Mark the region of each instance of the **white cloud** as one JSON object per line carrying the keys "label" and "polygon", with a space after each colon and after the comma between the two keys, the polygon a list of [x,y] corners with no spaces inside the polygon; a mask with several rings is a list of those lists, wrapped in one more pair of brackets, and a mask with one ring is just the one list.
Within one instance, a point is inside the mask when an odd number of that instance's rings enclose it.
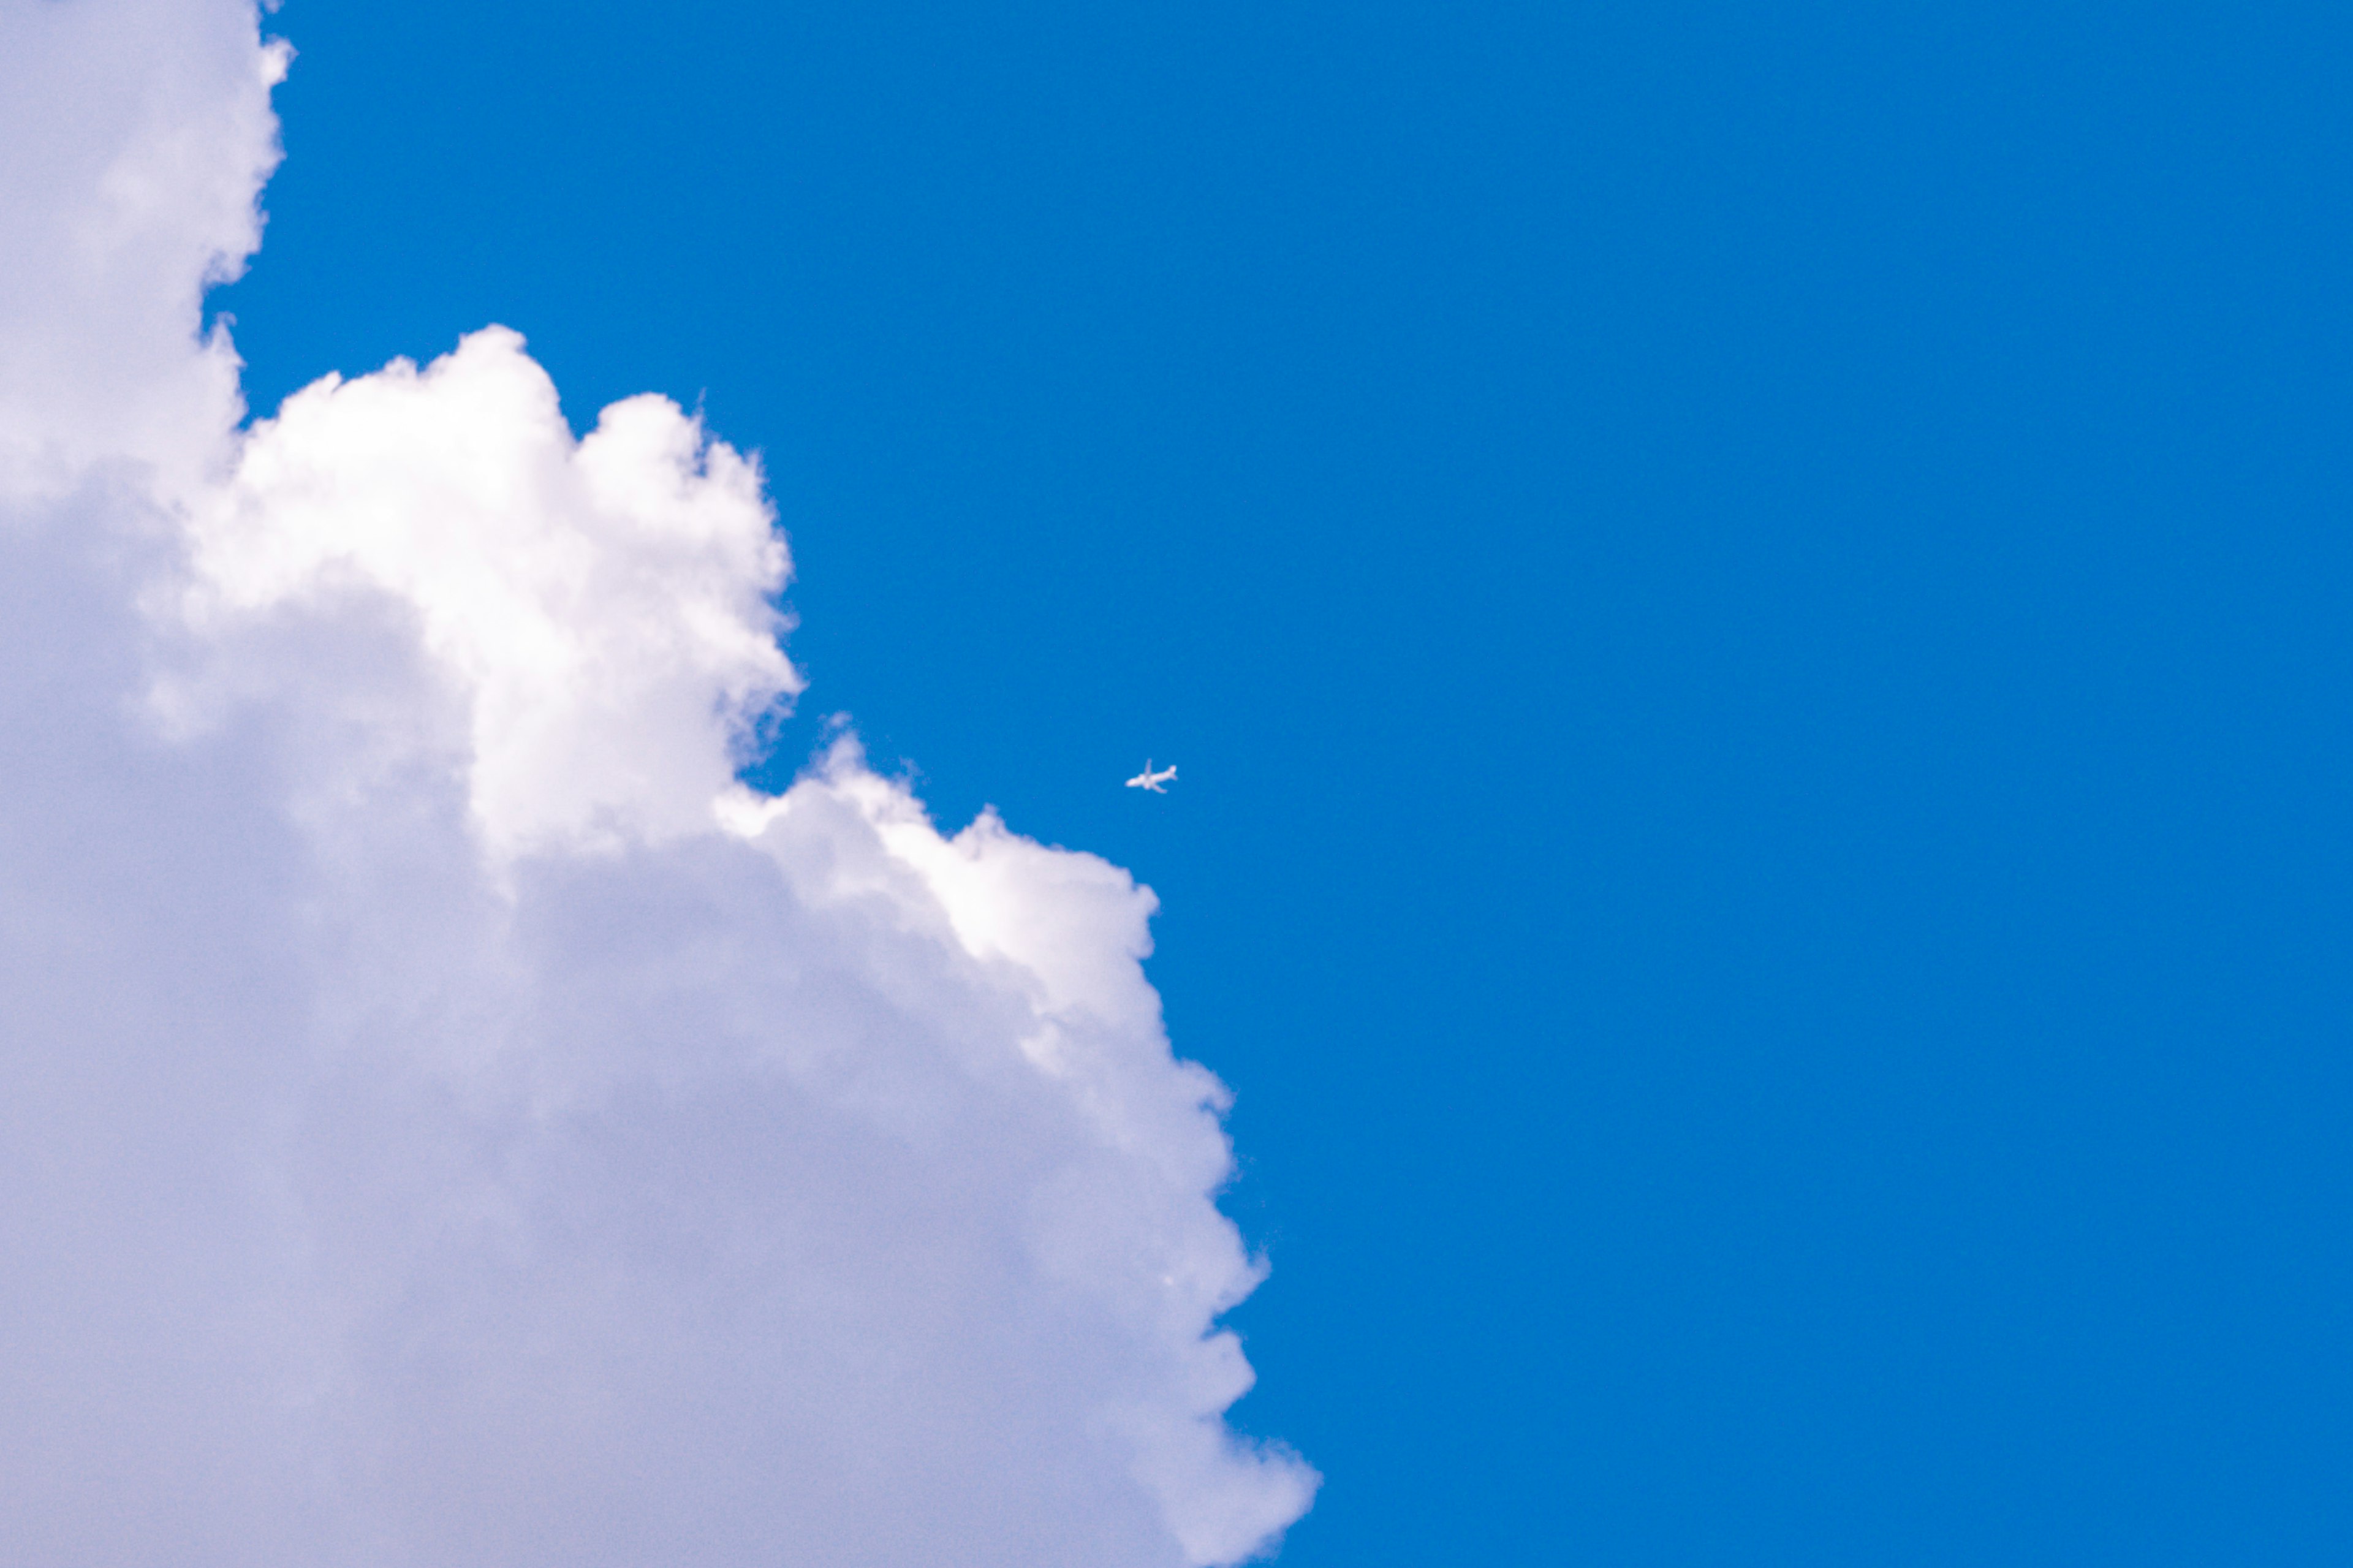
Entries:
{"label": "white cloud", "polygon": [[848,745],[778,799],[732,784],[745,723],[797,689],[770,604],[787,567],[754,468],[662,399],[622,403],[575,443],[519,338],[492,329],[434,364],[321,384],[238,437],[233,355],[197,335],[200,289],[250,250],[253,194],[274,160],[267,90],[280,65],[229,0],[0,0],[0,132],[26,153],[0,171],[0,1560],[53,1564],[1178,1564],[1246,1557],[1306,1508],[1313,1471],[1223,1425],[1251,1373],[1217,1320],[1261,1275],[1211,1199],[1230,1169],[1216,1079],[1172,1056],[1143,969],[1153,896],[1098,858],[1037,846],[988,816],[951,838]]}
{"label": "white cloud", "polygon": [[238,5],[165,0],[9,0],[0,5],[0,480],[16,493],[58,487],[79,466],[111,450],[164,467],[170,479],[187,480],[236,417],[236,362],[225,338],[195,342],[202,289],[237,276],[259,240],[254,191],[279,160],[268,89],[284,75],[288,51],[257,46],[250,15]]}
{"label": "white cloud", "polygon": [[800,686],[776,641],[784,626],[768,601],[783,586],[787,563],[754,464],[705,435],[667,399],[642,395],[606,408],[595,431],[575,444],[560,413],[555,388],[511,331],[480,331],[421,373],[405,361],[348,384],[332,376],[298,394],[245,440],[230,483],[201,505],[193,528],[197,579],[190,611],[215,629],[236,616],[341,595],[380,595],[411,613],[437,669],[470,709],[470,798],[491,853],[709,829],[753,720]]}

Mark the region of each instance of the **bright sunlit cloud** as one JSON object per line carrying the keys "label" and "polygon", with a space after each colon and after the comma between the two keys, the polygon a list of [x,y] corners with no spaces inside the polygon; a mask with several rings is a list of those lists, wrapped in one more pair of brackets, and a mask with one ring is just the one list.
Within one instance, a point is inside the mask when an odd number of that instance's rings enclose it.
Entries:
{"label": "bright sunlit cloud", "polygon": [[800,689],[774,605],[789,568],[755,465],[663,398],[628,399],[575,440],[520,337],[492,327],[435,363],[321,382],[243,434],[229,341],[197,331],[203,288],[234,274],[259,239],[254,199],[277,156],[268,94],[286,63],[235,0],[0,0],[0,1555],[12,1562],[283,1564],[1213,1564],[1263,1551],[1307,1506],[1316,1478],[1295,1456],[1235,1436],[1223,1416],[1252,1374],[1219,1318],[1262,1274],[1212,1200],[1232,1169],[1218,1080],[1172,1054],[1142,967],[1154,898],[1116,866],[1023,839],[990,815],[950,837],[847,741],[780,798],[733,783],[758,720]]}

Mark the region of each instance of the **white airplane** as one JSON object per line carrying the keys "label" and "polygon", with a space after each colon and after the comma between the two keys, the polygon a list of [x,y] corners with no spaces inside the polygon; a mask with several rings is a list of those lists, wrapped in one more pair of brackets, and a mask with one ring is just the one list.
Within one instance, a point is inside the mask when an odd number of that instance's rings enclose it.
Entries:
{"label": "white airplane", "polygon": [[1145,772],[1124,782],[1127,787],[1137,787],[1155,793],[1166,793],[1166,784],[1176,776],[1176,765],[1155,773],[1148,758]]}

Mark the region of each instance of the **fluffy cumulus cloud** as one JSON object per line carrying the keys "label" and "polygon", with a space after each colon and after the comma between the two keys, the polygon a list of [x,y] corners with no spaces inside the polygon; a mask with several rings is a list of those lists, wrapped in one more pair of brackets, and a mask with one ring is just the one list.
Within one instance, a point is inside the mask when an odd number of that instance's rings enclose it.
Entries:
{"label": "fluffy cumulus cloud", "polygon": [[1230,1169],[1217,1080],[1172,1055],[1142,968],[1153,898],[1115,866],[1021,838],[990,816],[949,837],[846,742],[781,797],[733,783],[751,729],[799,688],[773,605],[788,565],[755,466],[661,398],[624,401],[576,440],[521,339],[492,328],[438,361],[318,384],[242,432],[231,347],[197,331],[203,289],[234,273],[258,241],[255,195],[276,159],[269,89],[285,67],[238,0],[0,0],[0,1561],[199,1565],[1209,1564],[1261,1552],[1308,1504],[1314,1473],[1224,1424],[1251,1373],[1219,1319],[1260,1277],[1213,1197]]}

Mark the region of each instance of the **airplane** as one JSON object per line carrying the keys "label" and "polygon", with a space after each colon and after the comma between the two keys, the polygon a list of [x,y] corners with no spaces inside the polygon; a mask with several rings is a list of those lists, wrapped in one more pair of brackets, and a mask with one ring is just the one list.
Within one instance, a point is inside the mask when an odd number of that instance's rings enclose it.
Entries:
{"label": "airplane", "polygon": [[1155,772],[1149,758],[1142,773],[1124,782],[1126,786],[1142,788],[1154,793],[1166,793],[1166,783],[1176,777],[1176,767],[1173,765],[1166,769]]}

